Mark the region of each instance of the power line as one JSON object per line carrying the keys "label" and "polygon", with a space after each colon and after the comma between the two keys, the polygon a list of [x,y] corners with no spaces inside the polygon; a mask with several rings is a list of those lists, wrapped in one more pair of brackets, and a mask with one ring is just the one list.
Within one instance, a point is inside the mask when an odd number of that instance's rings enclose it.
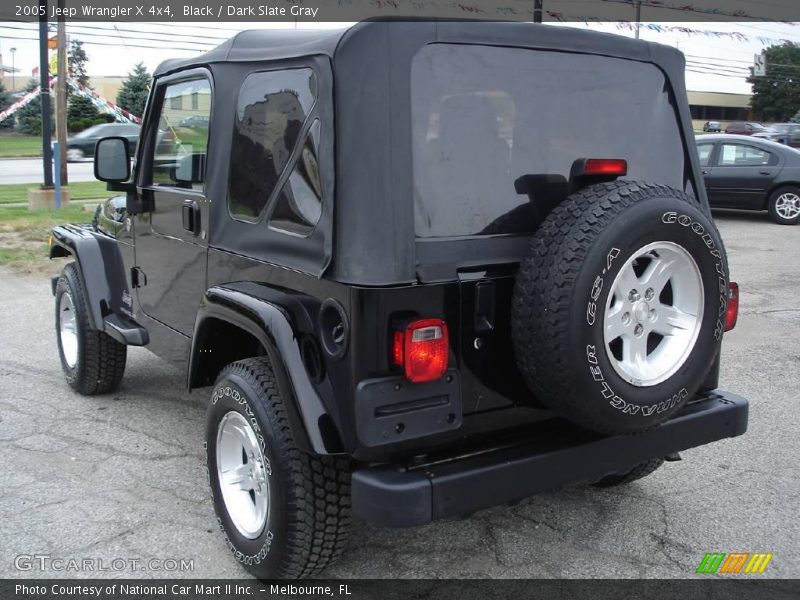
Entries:
{"label": "power line", "polygon": [[[150,35],[168,36],[172,38],[178,37],[183,38],[189,38],[192,40],[202,39],[198,36],[193,34],[171,32],[149,31],[138,29],[134,29],[127,27],[120,28],[120,30],[126,33],[138,34],[142,33]],[[83,29],[106,31],[108,31],[107,28],[89,25],[85,25],[77,23],[71,23],[67,26],[73,31],[78,28]],[[222,42],[230,38],[226,37],[216,37],[206,36],[205,39],[208,39]],[[118,25],[115,25],[115,29],[117,29]],[[208,46],[208,41],[204,43]],[[194,43],[203,43],[201,42],[191,42]]]}
{"label": "power line", "polygon": [[[175,39],[161,38],[145,37],[137,35],[129,36],[124,36],[120,33],[129,31],[123,28],[119,28],[116,33],[112,30],[104,30],[110,33],[100,33],[76,31],[71,26],[70,29],[76,36],[92,38],[113,39],[119,39],[123,41],[123,45],[128,41],[148,41],[169,44],[172,49]],[[190,44],[202,46],[202,48],[194,48],[186,49],[196,52],[213,47],[217,44],[205,42],[199,42],[187,40],[178,40],[179,43],[186,44]],[[0,27],[22,31],[33,32],[31,29],[20,27],[4,25],[0,25]],[[146,48],[152,46],[137,46]],[[85,42],[98,44],[98,42]],[[158,33],[155,35],[167,35]],[[130,43],[129,46],[134,46]]]}
{"label": "power line", "polygon": [[[119,47],[120,43],[106,43],[89,40],[87,41],[83,41],[84,44],[102,46]],[[2,38],[33,41],[38,41],[37,37],[12,36],[3,34]],[[199,52],[197,48],[189,48],[172,46],[171,48],[163,47],[158,47],[159,48],[191,52],[196,54]],[[155,47],[151,45],[145,45],[129,44],[128,46],[132,48],[152,49]]]}

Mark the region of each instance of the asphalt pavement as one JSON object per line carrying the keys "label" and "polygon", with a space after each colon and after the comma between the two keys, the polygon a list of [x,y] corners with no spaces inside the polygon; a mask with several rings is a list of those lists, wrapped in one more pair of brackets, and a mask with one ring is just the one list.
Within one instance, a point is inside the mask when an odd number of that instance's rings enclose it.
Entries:
{"label": "asphalt pavement", "polygon": [[[41,157],[30,159],[8,159],[0,160],[0,184],[18,184],[41,183],[43,179],[43,165]],[[95,181],[93,170],[93,163],[90,159],[74,163],[68,163],[68,176],[70,182]]]}
{"label": "asphalt pavement", "polygon": [[[800,466],[797,408],[800,397],[800,267],[800,227],[775,226],[765,215],[725,213],[716,216],[730,256],[732,274],[742,287],[739,326],[724,339],[722,386],[752,400],[750,428],[745,436],[685,452],[681,462],[670,463],[646,479],[617,489],[599,490],[583,485],[539,495],[513,507],[496,507],[460,521],[445,521],[414,529],[390,530],[356,521],[347,554],[325,575],[347,577],[691,577],[706,552],[769,552],[775,554],[763,577],[800,578]],[[74,394],[62,379],[53,329],[53,301],[46,277],[0,274],[0,577],[87,577],[93,573],[15,568],[19,555],[45,554],[55,558],[192,560],[192,572],[124,571],[118,575],[144,576],[243,577],[219,533],[207,487],[202,444],[206,391],[185,393],[184,376],[142,349],[131,349],[123,388],[110,396],[87,398]]]}

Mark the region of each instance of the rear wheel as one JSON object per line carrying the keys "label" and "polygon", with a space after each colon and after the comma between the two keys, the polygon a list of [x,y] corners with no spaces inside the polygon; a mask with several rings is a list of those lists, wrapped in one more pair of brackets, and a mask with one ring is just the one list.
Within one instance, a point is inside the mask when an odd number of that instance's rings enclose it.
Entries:
{"label": "rear wheel", "polygon": [[632,182],[594,184],[570,196],[550,213],[533,237],[529,257],[521,263],[512,304],[512,332],[518,367],[538,399],[582,427],[609,434],[629,434],[651,429],[677,412],[696,392],[709,371],[719,348],[727,299],[727,266],[721,239],[711,219],[701,211],[696,200],[668,187]]}
{"label": "rear wheel", "polygon": [[768,211],[771,217],[776,223],[786,225],[793,225],[800,222],[800,189],[792,186],[786,186],[778,189],[771,195],[768,204]]}
{"label": "rear wheel", "polygon": [[74,263],[69,263],[63,270],[56,287],[55,317],[57,341],[62,368],[68,383],[74,390],[85,395],[92,395],[112,392],[119,387],[124,373],[128,346],[121,344],[103,332],[95,330],[90,327],[86,300],[78,270]]}
{"label": "rear wheel", "polygon": [[665,461],[663,458],[657,458],[639,464],[629,470],[623,471],[606,476],[591,484],[596,487],[613,487],[629,483],[650,475],[663,465]]}
{"label": "rear wheel", "polygon": [[230,550],[246,569],[259,578],[289,578],[308,577],[319,573],[340,555],[346,544],[350,523],[350,473],[345,460],[309,455],[298,448],[287,416],[285,402],[268,359],[254,358],[233,363],[225,368],[217,380],[207,414],[206,440],[208,472],[215,509]]}

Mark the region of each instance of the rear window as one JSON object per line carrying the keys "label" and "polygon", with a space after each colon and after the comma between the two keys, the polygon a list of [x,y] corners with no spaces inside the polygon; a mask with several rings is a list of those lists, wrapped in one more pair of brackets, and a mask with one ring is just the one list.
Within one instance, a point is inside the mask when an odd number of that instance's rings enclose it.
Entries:
{"label": "rear window", "polygon": [[[578,158],[622,158],[628,161],[628,178],[684,188],[684,153],[679,126],[664,74],[652,64],[598,56],[472,45],[432,44],[419,51],[412,65],[412,131],[415,192],[415,226],[418,237],[458,237],[476,235],[528,233],[536,226],[537,203],[550,205],[562,199],[572,165]],[[524,176],[533,190],[533,200],[516,192],[515,181]]]}

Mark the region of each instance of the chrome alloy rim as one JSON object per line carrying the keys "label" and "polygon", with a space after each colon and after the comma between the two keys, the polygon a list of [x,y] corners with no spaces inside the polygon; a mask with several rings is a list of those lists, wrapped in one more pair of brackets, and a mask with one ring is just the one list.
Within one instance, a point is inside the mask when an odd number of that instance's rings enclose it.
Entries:
{"label": "chrome alloy rim", "polygon": [[256,539],[263,531],[269,512],[269,484],[264,457],[253,429],[249,422],[238,412],[230,411],[224,415],[218,426],[216,453],[217,475],[224,503],[228,514],[239,532],[248,539]]}
{"label": "chrome alloy rim", "polygon": [[684,364],[694,347],[701,327],[704,307],[704,291],[702,279],[696,262],[684,248],[672,242],[661,241],[649,244],[639,249],[629,258],[615,278],[608,296],[603,323],[605,345],[608,358],[617,374],[631,384],[639,387],[654,386],[668,379]]}
{"label": "chrome alloy rim", "polygon": [[800,196],[794,193],[788,192],[779,196],[776,201],[775,210],[780,217],[786,220],[790,220],[796,218],[800,213]]}
{"label": "chrome alloy rim", "polygon": [[78,149],[68,149],[66,156],[68,160],[72,161],[76,161],[80,160],[84,158],[84,152]]}
{"label": "chrome alloy rim", "polygon": [[67,365],[70,369],[74,368],[77,363],[78,353],[78,342],[76,322],[74,306],[70,294],[66,292],[61,295],[59,303],[59,316],[58,323],[62,354]]}

